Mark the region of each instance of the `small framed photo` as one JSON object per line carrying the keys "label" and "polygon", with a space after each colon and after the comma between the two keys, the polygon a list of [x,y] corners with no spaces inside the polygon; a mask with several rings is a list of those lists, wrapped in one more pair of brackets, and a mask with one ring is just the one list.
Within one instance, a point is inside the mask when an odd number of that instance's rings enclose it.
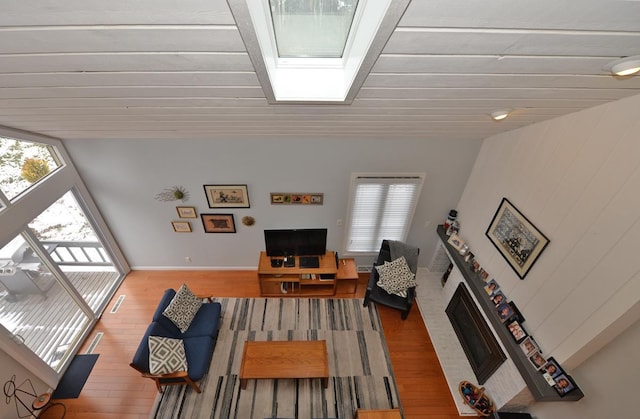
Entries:
{"label": "small framed photo", "polygon": [[529,336],[523,340],[519,345],[524,354],[528,357],[532,355],[537,352],[541,354],[541,352],[537,344],[532,336]]}
{"label": "small framed photo", "polygon": [[187,221],[172,221],[172,224],[174,232],[187,233],[193,232],[192,231],[191,226],[189,222]]}
{"label": "small framed photo", "polygon": [[547,361],[538,350],[528,357],[530,361],[536,369],[537,370],[541,370],[547,363]]}
{"label": "small framed photo", "polygon": [[204,188],[208,203],[210,208],[249,208],[250,206],[247,185],[204,185]]}
{"label": "small framed photo", "polygon": [[483,268],[480,267],[478,271],[479,274],[481,278],[485,283],[489,277],[489,273]]}
{"label": "small framed photo", "polygon": [[496,279],[492,279],[488,281],[484,287],[485,292],[490,296],[494,295],[499,289],[500,288],[498,284],[495,280]]}
{"label": "small framed photo", "polygon": [[465,242],[455,233],[454,233],[449,237],[448,242],[456,251],[460,251],[460,249],[464,246]]}
{"label": "small framed photo", "polygon": [[567,374],[559,374],[555,379],[556,384],[554,387],[560,396],[563,397],[570,392],[576,389],[576,385],[572,378]]}
{"label": "small framed photo", "polygon": [[205,233],[236,233],[234,218],[233,214],[201,214],[201,218],[203,223]]}
{"label": "small framed photo", "polygon": [[517,343],[521,343],[528,335],[524,328],[520,325],[518,321],[512,321],[507,326],[509,331],[516,342]]}
{"label": "small framed photo", "polygon": [[496,291],[491,297],[493,304],[497,307],[502,304],[507,302],[507,300],[505,294],[501,291]]}
{"label": "small framed photo", "polygon": [[479,263],[478,261],[474,259],[471,264],[471,268],[473,272],[479,272],[481,268]]}
{"label": "small framed photo", "polygon": [[554,379],[560,375],[565,373],[564,372],[558,362],[552,357],[551,357],[547,359],[547,363],[543,366],[542,370],[552,378]]}
{"label": "small framed photo", "polygon": [[507,321],[513,317],[514,313],[513,309],[511,307],[508,303],[501,303],[497,308],[498,315],[500,319],[503,323]]}
{"label": "small framed photo", "polygon": [[195,207],[179,206],[176,209],[179,217],[182,218],[197,218],[197,213]]}

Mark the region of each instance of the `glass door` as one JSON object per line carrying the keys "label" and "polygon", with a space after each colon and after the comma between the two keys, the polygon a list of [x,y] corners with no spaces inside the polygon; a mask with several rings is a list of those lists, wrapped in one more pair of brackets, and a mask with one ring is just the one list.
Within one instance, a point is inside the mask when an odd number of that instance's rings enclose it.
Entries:
{"label": "glass door", "polygon": [[38,255],[23,235],[18,235],[0,250],[0,323],[9,333],[14,341],[25,346],[56,371],[62,366],[61,362],[69,350],[76,344],[79,337],[92,320],[69,292],[61,285],[54,274]]}
{"label": "glass door", "polygon": [[28,227],[0,250],[0,323],[9,333],[14,341],[27,347],[51,368],[59,372],[70,358],[102,311],[125,275],[113,263],[101,241],[96,234],[73,192],[69,191],[29,223]]}
{"label": "glass door", "polygon": [[52,269],[58,270],[69,282],[90,308],[94,314],[100,314],[124,276],[115,266],[102,242],[96,234],[83,210],[72,191],[69,191],[32,221],[29,225],[30,230],[49,256],[53,265]]}

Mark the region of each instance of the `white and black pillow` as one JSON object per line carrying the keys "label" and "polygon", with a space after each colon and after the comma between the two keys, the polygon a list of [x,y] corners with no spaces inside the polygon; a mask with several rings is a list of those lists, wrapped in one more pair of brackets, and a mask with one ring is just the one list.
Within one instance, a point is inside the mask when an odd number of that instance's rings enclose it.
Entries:
{"label": "white and black pillow", "polygon": [[411,271],[403,255],[391,262],[386,262],[382,265],[375,266],[379,274],[378,286],[386,291],[390,294],[394,294],[403,297],[407,297],[407,289],[416,286],[415,275]]}
{"label": "white and black pillow", "polygon": [[178,291],[162,314],[172,321],[180,330],[183,334],[188,329],[193,319],[202,305],[202,300],[193,294],[193,292],[184,283]]}
{"label": "white and black pillow", "polygon": [[187,371],[187,363],[183,340],[165,337],[153,336],[149,336],[149,370],[151,374],[167,374],[180,371]]}

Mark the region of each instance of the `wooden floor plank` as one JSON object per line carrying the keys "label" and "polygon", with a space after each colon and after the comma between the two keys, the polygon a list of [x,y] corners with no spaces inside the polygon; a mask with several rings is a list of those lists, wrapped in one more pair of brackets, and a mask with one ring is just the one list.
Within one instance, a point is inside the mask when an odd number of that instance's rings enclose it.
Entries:
{"label": "wooden floor plank", "polygon": [[[134,271],[127,276],[84,345],[80,353],[87,350],[97,331],[105,334],[93,352],[100,356],[79,398],[62,400],[68,409],[65,419],[83,419],[89,417],[96,419],[147,419],[157,393],[153,381],[143,378],[128,365],[157,305],[164,290],[169,287],[177,288],[184,282],[196,293],[221,297],[259,297],[256,271]],[[458,414],[417,306],[413,308],[408,318],[402,321],[398,311],[378,306],[406,419],[459,419]],[[351,284],[339,284],[336,297],[349,298],[363,298],[367,277],[362,273],[356,293],[348,292]],[[126,298],[116,313],[109,313],[118,296],[125,294]],[[44,414],[41,418],[48,419],[55,417]]]}

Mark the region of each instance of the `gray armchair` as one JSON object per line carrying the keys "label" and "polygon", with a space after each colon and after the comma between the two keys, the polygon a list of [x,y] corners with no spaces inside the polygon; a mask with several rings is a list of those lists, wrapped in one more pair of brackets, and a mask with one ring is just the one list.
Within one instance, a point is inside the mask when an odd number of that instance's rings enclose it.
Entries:
{"label": "gray armchair", "polygon": [[419,252],[419,248],[397,241],[383,240],[379,254],[374,264],[364,297],[363,305],[367,307],[370,301],[397,309],[401,312],[402,319],[406,319],[413,305],[415,297],[415,287],[411,287],[407,289],[406,297],[402,297],[394,294],[389,293],[377,285],[379,278],[378,270],[375,267],[394,260],[402,256],[404,256],[411,271],[414,275],[417,271],[417,260]]}

